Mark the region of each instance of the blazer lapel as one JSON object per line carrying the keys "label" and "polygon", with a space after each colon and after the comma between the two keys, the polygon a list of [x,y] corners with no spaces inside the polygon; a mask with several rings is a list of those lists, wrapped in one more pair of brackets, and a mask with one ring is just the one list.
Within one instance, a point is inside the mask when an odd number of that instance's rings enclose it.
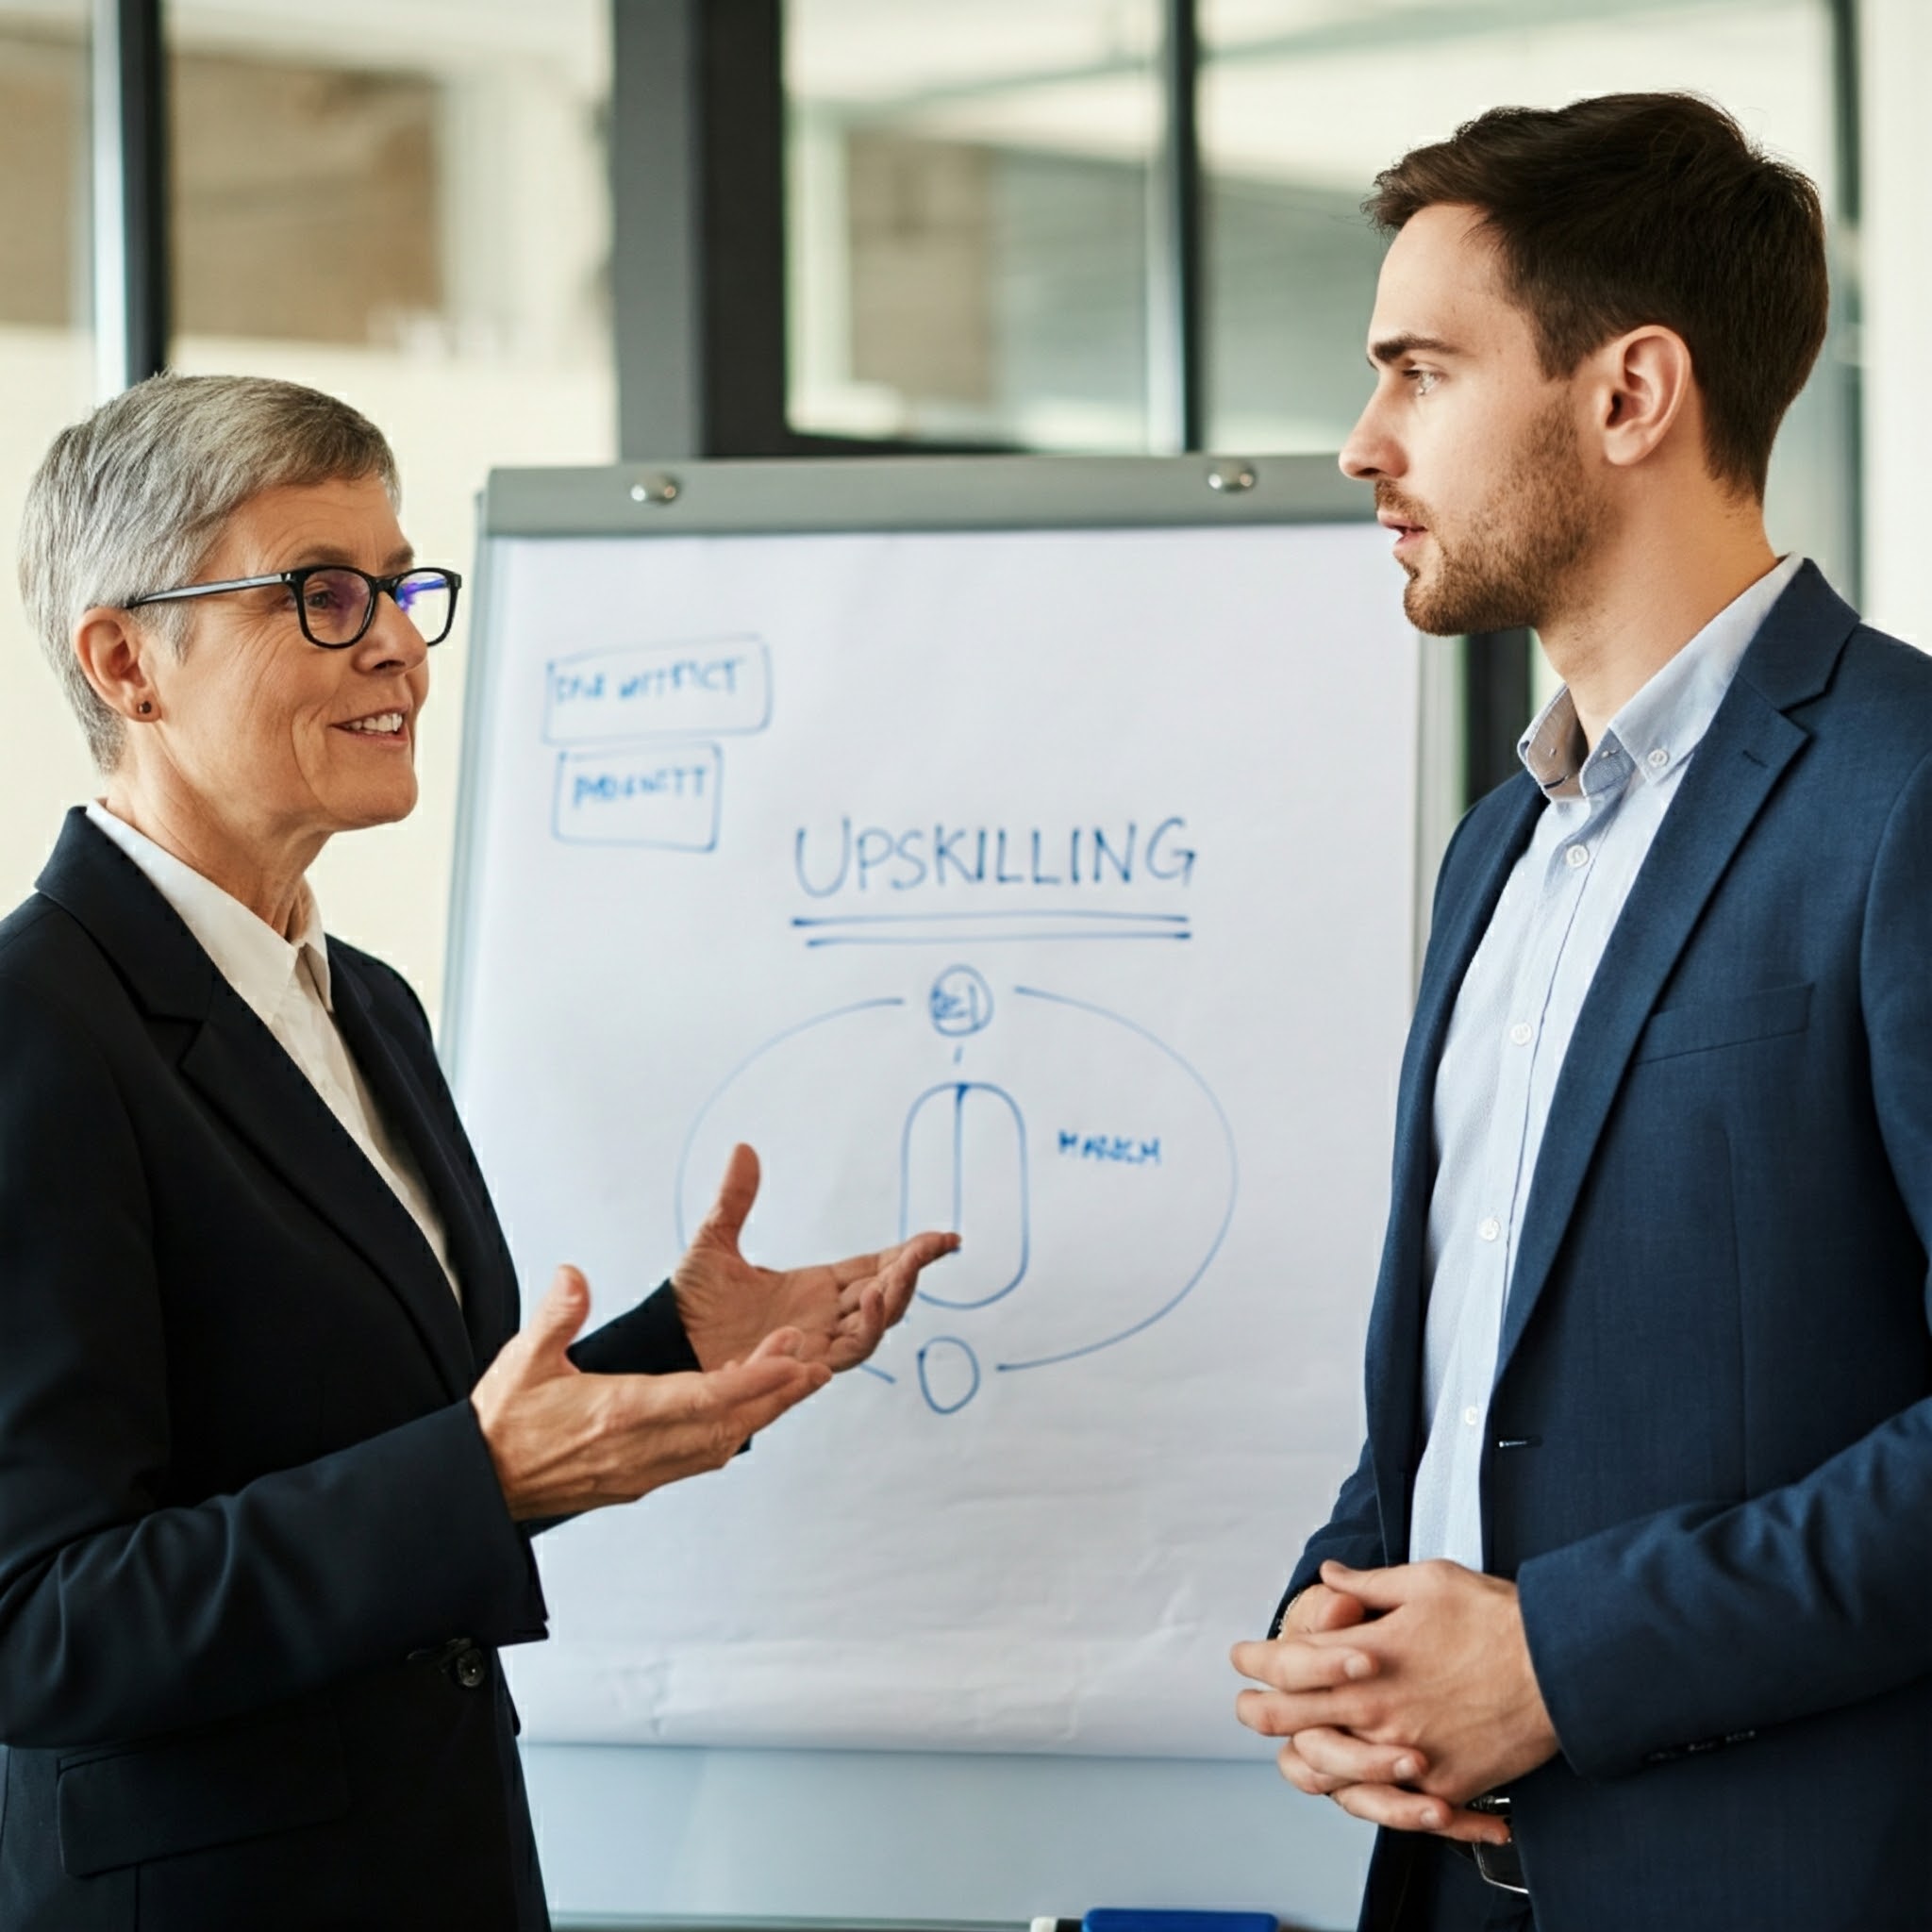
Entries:
{"label": "blazer lapel", "polygon": [[1496,1373],[1501,1380],[1547,1283],[1595,1149],[1637,1041],[1707,902],[1786,768],[1809,741],[1809,733],[1784,711],[1822,691],[1857,617],[1807,564],[1768,617],[1685,774],[1611,935],[1577,1021],[1555,1093],[1531,1187],[1504,1319]]}
{"label": "blazer lapel", "polygon": [[473,1379],[468,1339],[447,1282],[415,1223],[277,1041],[222,976],[159,892],[127,858],[75,810],[37,886],[88,928],[151,1017],[192,1023],[178,1064],[182,1074],[267,1165],[370,1264],[402,1303],[452,1398],[467,1395]]}
{"label": "blazer lapel", "polygon": [[[1526,772],[1492,808],[1498,824],[1486,833],[1488,847],[1472,855],[1470,884],[1442,910],[1429,941],[1400,1078],[1390,1226],[1381,1263],[1367,1345],[1369,1422],[1381,1495],[1406,1497],[1420,1397],[1421,1340],[1425,1296],[1425,1235],[1434,1172],[1433,1098],[1436,1074],[1457,996],[1511,870],[1528,841],[1544,800]],[[1384,1533],[1391,1553],[1407,1541],[1403,1529],[1385,1520]]]}
{"label": "blazer lapel", "polygon": [[402,1134],[415,1156],[425,1183],[442,1215],[453,1267],[462,1291],[461,1309],[474,1371],[487,1364],[514,1329],[516,1319],[514,1283],[505,1283],[502,1251],[493,1239],[493,1214],[484,1195],[454,1155],[453,1131],[459,1131],[452,1108],[436,1106],[423,1080],[375,1021],[368,994],[347,964],[332,950],[331,980],[337,1017],[350,1050],[392,1130]]}

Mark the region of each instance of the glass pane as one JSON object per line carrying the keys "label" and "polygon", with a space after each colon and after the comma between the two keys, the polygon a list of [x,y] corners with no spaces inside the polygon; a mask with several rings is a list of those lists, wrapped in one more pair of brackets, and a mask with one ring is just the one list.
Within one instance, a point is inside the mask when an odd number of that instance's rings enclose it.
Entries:
{"label": "glass pane", "polygon": [[1146,443],[1148,168],[1158,132],[1156,0],[978,0],[969,8],[942,0],[788,0],[785,17],[790,155],[790,413],[793,428],[837,434],[1094,450],[1137,450]]}
{"label": "glass pane", "polygon": [[[1753,134],[1814,175],[1830,208],[1835,187],[1831,28],[1826,0],[1574,0],[1559,9],[1543,0],[1498,0],[1480,8],[1437,0],[1204,0],[1203,127],[1208,187],[1210,441],[1226,449],[1336,450],[1370,390],[1362,347],[1383,246],[1358,211],[1374,175],[1411,146],[1449,135],[1459,123],[1496,104],[1557,106],[1588,93],[1664,89],[1701,91],[1724,104]],[[1780,436],[1768,508],[1774,541],[1805,550],[1850,590],[1851,391],[1845,358],[1830,344]]]}
{"label": "glass pane", "polygon": [[[475,494],[491,466],[615,460],[615,394],[608,291],[610,235],[604,127],[609,93],[608,0],[479,0],[454,10],[445,0],[357,0],[343,8],[290,8],[272,0],[169,0],[177,369],[279,375],[343,395],[383,426],[396,449],[404,479],[404,525],[424,562],[469,571]],[[434,693],[419,742],[422,802],[405,825],[356,836],[325,855],[316,880],[332,928],[362,939],[408,973],[436,1012],[454,822],[468,599],[432,661]]]}
{"label": "glass pane", "polygon": [[[91,406],[94,377],[90,313],[91,255],[87,7],[84,0],[0,8],[0,525],[11,547],[29,478],[54,435]],[[92,774],[79,729],[44,659],[16,595],[0,596],[0,911],[25,896],[56,839],[66,806],[88,796]]]}

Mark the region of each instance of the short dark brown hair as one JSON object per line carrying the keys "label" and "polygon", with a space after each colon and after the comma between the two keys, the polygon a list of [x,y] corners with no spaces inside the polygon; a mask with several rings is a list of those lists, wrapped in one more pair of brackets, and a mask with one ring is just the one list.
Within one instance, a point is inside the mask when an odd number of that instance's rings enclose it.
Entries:
{"label": "short dark brown hair", "polygon": [[1714,477],[1762,499],[1775,430],[1809,374],[1825,336],[1829,296],[1823,212],[1815,184],[1800,171],[1770,157],[1717,105],[1690,93],[1606,94],[1554,110],[1497,108],[1462,125],[1450,140],[1416,148],[1378,176],[1364,209],[1384,230],[1396,231],[1425,207],[1455,204],[1476,208],[1496,245],[1507,291],[1531,318],[1545,375],[1562,377],[1606,341],[1648,323],[1667,326],[1685,339],[1705,402],[1707,458]]}

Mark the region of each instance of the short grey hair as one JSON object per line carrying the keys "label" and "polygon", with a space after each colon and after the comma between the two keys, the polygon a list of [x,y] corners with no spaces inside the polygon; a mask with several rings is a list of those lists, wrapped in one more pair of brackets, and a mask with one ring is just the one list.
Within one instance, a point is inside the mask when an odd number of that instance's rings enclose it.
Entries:
{"label": "short grey hair", "polygon": [[[82,724],[97,768],[110,772],[124,750],[125,723],[90,686],[74,647],[74,629],[84,611],[193,581],[230,516],[246,501],[270,489],[376,476],[398,506],[401,487],[393,453],[379,428],[347,404],[310,388],[267,378],[160,375],[124,391],[58,436],[29,486],[21,530],[18,572],[23,598],[42,645]],[[180,654],[186,647],[190,617],[185,606],[143,607],[139,620]]]}

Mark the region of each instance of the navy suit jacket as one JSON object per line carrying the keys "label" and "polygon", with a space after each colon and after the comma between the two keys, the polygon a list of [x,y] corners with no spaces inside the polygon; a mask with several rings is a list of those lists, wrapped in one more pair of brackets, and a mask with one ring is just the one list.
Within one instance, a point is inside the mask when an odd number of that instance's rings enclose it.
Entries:
{"label": "navy suit jacket", "polygon": [[[1515,1827],[1541,1932],[1623,1932],[1630,1926],[1749,1926],[1755,1932],[1924,1927],[1932,1921],[1932,1347],[1928,1339],[1927,1249],[1932,1237],[1932,659],[1865,626],[1807,565],[1763,624],[1690,768],[1612,935],[1566,1057],[1532,1186],[1507,1309],[1483,1467],[1486,1568],[1517,1581],[1531,1654],[1562,1755],[1515,1786]],[[1542,802],[1524,774],[1472,809],[1446,853],[1400,1091],[1391,1209],[1367,1346],[1368,1441],[1360,1462],[1293,1574],[1291,1596],[1328,1556],[1363,1568],[1405,1560],[1417,1459],[1435,1072],[1458,986]],[[1391,1924],[1414,1860],[1415,1840],[1382,1834],[1363,1924]]]}
{"label": "navy suit jacket", "polygon": [[[509,1517],[467,1394],[518,1322],[513,1266],[412,992],[379,961],[330,941],[338,1023],[386,1118],[410,1145],[446,1225],[461,1307],[416,1225],[285,1053],[139,870],[76,810],[30,899],[0,925],[0,1924],[9,1932],[223,1932],[223,1928],[528,1928],[547,1924],[496,1646],[542,1636],[545,1617],[526,1536]],[[668,1294],[658,1294],[578,1345],[580,1366],[646,1371],[695,1365]]]}

